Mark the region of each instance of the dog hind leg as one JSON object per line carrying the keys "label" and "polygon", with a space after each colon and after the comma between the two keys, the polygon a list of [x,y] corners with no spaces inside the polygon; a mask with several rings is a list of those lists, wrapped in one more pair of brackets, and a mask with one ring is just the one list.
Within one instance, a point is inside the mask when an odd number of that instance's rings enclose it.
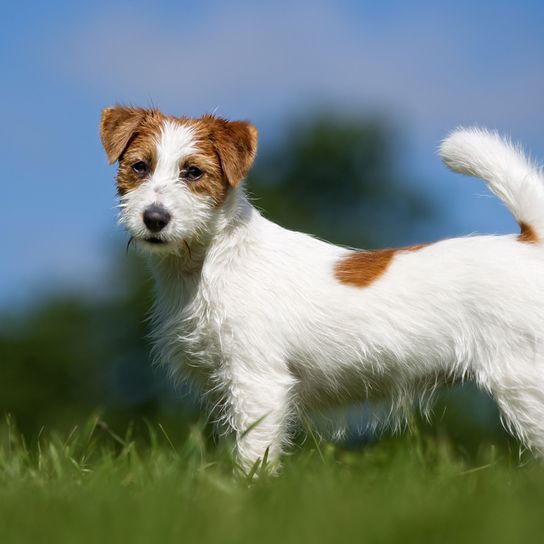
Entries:
{"label": "dog hind leg", "polygon": [[518,362],[518,368],[514,368],[512,364],[491,378],[490,390],[498,405],[504,426],[513,434],[519,438],[522,443],[540,457],[544,457],[544,357],[540,357],[537,361]]}

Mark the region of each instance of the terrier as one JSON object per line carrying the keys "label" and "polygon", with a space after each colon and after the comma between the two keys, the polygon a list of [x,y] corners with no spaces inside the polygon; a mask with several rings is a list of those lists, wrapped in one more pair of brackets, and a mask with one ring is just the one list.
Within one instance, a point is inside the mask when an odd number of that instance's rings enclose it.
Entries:
{"label": "terrier", "polygon": [[522,229],[519,235],[463,237],[409,247],[371,251],[357,251],[335,246],[305,234],[287,230],[262,217],[245,196],[242,182],[253,163],[257,146],[257,130],[251,124],[207,115],[197,118],[166,116],[157,110],[117,106],[103,110],[99,132],[110,163],[118,162],[117,185],[120,201],[120,220],[137,246],[149,256],[156,283],[156,298],[152,314],[154,355],[177,376],[189,376],[206,392],[219,420],[227,424],[236,434],[236,451],[245,471],[265,456],[275,465],[288,442],[290,421],[306,411],[368,399],[389,399],[392,406],[400,407],[410,399],[425,398],[438,384],[470,378],[495,398],[507,428],[536,453],[544,454],[544,243],[544,183],[542,174],[517,148],[494,133],[476,129],[454,131],[440,146],[445,165],[458,172],[482,178],[513,214]]}

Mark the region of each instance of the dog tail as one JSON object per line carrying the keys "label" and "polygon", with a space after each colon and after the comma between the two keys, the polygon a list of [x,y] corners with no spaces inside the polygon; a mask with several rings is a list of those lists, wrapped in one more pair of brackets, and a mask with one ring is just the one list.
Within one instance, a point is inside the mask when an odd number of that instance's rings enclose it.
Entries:
{"label": "dog tail", "polygon": [[520,239],[533,242],[544,239],[544,177],[541,170],[529,160],[520,147],[515,145],[509,140],[501,137],[498,133],[476,128],[459,128],[452,132],[440,145],[440,155],[444,163],[452,170],[466,175],[478,177],[485,180],[491,191],[504,202],[519,224],[521,229]]}

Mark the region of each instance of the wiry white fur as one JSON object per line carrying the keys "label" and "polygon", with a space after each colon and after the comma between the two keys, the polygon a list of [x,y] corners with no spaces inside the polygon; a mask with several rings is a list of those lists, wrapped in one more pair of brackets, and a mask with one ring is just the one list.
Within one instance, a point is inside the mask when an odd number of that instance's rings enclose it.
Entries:
{"label": "wiry white fur", "polygon": [[500,137],[498,133],[477,128],[461,129],[456,130],[443,141],[440,150],[443,161],[453,170],[466,175],[479,177],[487,181],[489,187],[506,205],[518,222],[525,222],[544,235],[544,216],[543,212],[544,196],[544,187],[540,170],[527,158],[520,147]]}
{"label": "wiry white fur", "polygon": [[[365,289],[342,284],[335,277],[335,264],[350,251],[283,228],[263,218],[248,202],[242,190],[231,190],[222,208],[197,214],[205,223],[194,219],[188,206],[204,206],[177,189],[164,193],[165,201],[178,217],[168,236],[181,241],[190,231],[192,258],[171,247],[152,259],[157,285],[157,297],[153,315],[156,356],[176,373],[189,374],[208,392],[221,417],[235,430],[240,461],[246,469],[269,448],[269,459],[276,461],[286,442],[289,421],[303,411],[360,400],[390,398],[397,407],[414,396],[423,398],[439,384],[470,377],[495,397],[508,427],[533,449],[544,453],[544,247],[518,241],[515,236],[479,236],[442,241],[412,252],[397,253],[385,274]],[[506,202],[516,217],[540,228],[544,208],[540,174],[509,144],[484,131],[455,132],[442,146],[443,158],[453,168],[484,177],[496,193]],[[148,199],[154,188],[137,188],[126,200]],[[170,149],[163,158],[166,163],[174,154]]]}

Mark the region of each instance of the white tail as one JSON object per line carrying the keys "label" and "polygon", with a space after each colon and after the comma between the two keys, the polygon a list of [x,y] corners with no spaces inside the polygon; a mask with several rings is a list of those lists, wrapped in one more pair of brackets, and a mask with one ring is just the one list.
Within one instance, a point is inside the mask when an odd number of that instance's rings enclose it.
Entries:
{"label": "white tail", "polygon": [[528,159],[521,148],[515,145],[509,140],[502,138],[498,133],[476,128],[465,129],[461,128],[451,133],[441,144],[440,153],[443,162],[452,170],[466,175],[479,177],[486,181],[491,191],[504,202],[523,229],[529,228],[536,232],[539,238],[544,239],[544,181],[540,169]]}

